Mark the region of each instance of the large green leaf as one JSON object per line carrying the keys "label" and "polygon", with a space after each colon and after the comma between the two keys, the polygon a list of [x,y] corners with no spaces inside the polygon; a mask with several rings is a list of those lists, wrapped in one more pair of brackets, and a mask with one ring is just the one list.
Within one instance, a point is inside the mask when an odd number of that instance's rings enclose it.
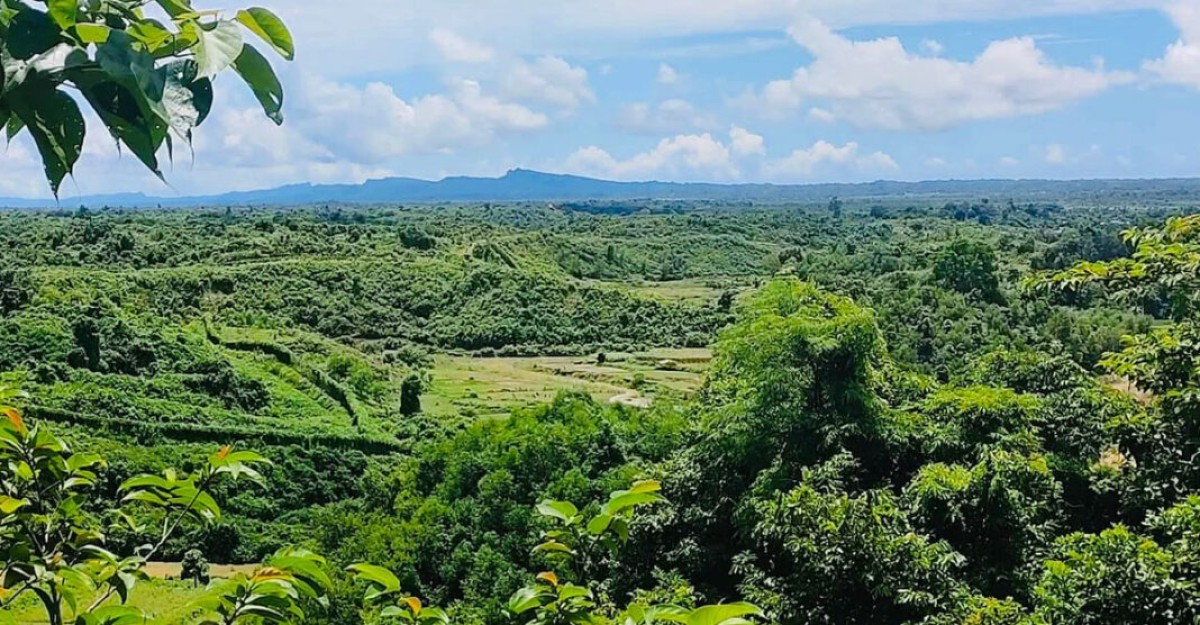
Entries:
{"label": "large green leaf", "polygon": [[602,509],[605,514],[615,515],[638,506],[657,502],[666,501],[662,496],[652,492],[637,492],[626,491],[613,494],[612,498],[608,501]]}
{"label": "large green leaf", "polygon": [[21,9],[13,19],[8,31],[6,44],[8,52],[15,58],[21,60],[26,60],[49,50],[62,41],[60,30],[46,13],[34,10],[24,5],[19,5]]}
{"label": "large green leaf", "polygon": [[378,587],[374,594],[369,594],[368,598],[373,598],[378,595],[396,592],[400,592],[401,586],[400,580],[389,570],[383,567],[366,563],[351,564],[347,569],[355,574],[356,578],[370,583]]}
{"label": "large green leaf", "polygon": [[189,0],[156,0],[157,4],[172,18],[179,18],[183,16],[195,12],[192,8]]}
{"label": "large green leaf", "polygon": [[252,32],[259,36],[282,56],[289,61],[294,59],[294,42],[291,34],[284,23],[272,12],[263,8],[255,7],[237,12],[237,20]]}
{"label": "large green leaf", "polygon": [[54,22],[59,25],[62,29],[67,29],[76,23],[78,7],[78,0],[48,0],[49,13]]}
{"label": "large green leaf", "polygon": [[197,44],[194,49],[196,62],[198,66],[197,78],[211,78],[232,65],[241,54],[244,46],[242,31],[233,21],[222,21],[211,25],[201,26],[192,23],[190,30],[197,36]]}
{"label": "large green leaf", "polygon": [[173,130],[190,142],[193,128],[199,125],[207,116],[212,107],[213,93],[211,82],[207,79],[196,80],[197,69],[196,62],[189,60],[179,60],[164,66],[165,75],[162,105],[167,115],[166,120]]}
{"label": "large green leaf", "polygon": [[544,516],[560,519],[565,522],[569,522],[578,515],[578,508],[570,502],[564,501],[544,500],[536,506],[537,512]]}
{"label": "large green leaf", "polygon": [[759,608],[751,604],[743,602],[705,606],[695,610],[688,615],[685,625],[720,625],[734,619],[741,619],[747,616],[755,616],[763,614]]}
{"label": "large green leaf", "polygon": [[281,124],[283,120],[281,112],[283,104],[283,90],[282,86],[269,62],[253,46],[246,44],[243,49],[242,53],[234,63],[235,70],[249,86],[260,103],[266,115],[277,124]]}
{"label": "large green leaf", "polygon": [[57,196],[62,182],[71,172],[81,153],[85,136],[85,123],[79,108],[74,99],[56,89],[53,83],[43,79],[32,79],[9,94],[9,101],[14,111],[22,120],[34,138],[53,192]]}

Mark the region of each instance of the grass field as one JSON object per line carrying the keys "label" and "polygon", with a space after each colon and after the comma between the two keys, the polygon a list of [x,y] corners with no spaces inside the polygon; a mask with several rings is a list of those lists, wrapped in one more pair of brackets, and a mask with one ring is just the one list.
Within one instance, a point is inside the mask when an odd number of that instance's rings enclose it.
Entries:
{"label": "grass field", "polygon": [[[167,562],[150,562],[144,570],[152,579],[139,582],[131,596],[131,605],[140,609],[147,615],[146,625],[189,625],[196,620],[197,612],[193,604],[211,592],[219,590],[222,582],[240,573],[251,573],[258,565],[228,565],[212,564],[210,570],[215,584],[210,588],[202,587],[197,588],[190,582],[182,582],[170,578],[178,578],[182,564]],[[35,599],[30,595],[21,600],[13,609],[0,613],[0,625],[37,625],[47,623]]]}
{"label": "grass field", "polygon": [[604,363],[598,363],[596,357],[538,357],[482,358],[447,355],[435,357],[432,386],[422,398],[424,412],[437,416],[450,416],[465,412],[479,416],[502,416],[516,407],[551,400],[561,389],[585,392],[603,402],[620,402],[638,406],[648,405],[654,396],[661,394],[688,395],[699,389],[711,355],[706,349],[665,349],[633,354],[608,353]]}
{"label": "grass field", "polygon": [[633,285],[621,284],[639,295],[656,297],[661,299],[698,302],[703,303],[716,301],[726,291],[740,292],[746,289],[746,279],[726,279],[695,278],[682,280],[659,282],[647,282]]}

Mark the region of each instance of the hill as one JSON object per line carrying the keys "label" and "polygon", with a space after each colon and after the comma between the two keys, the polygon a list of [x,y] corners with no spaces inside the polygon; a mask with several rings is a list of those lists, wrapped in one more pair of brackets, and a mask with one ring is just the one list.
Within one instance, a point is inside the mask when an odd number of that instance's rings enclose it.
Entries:
{"label": "hill", "polygon": [[[62,199],[62,205],[133,207],[226,205],[289,205],[319,203],[389,203],[560,201],[658,199],[781,202],[823,201],[835,196],[846,198],[921,197],[984,197],[1062,200],[1072,198],[1150,194],[1182,195],[1200,192],[1200,179],[1118,180],[955,180],[912,182],[884,181],[851,184],[829,183],[796,185],[687,183],[653,181],[621,182],[516,169],[499,178],[451,177],[436,181],[407,178],[374,179],[360,184],[298,184],[269,189],[190,197],[157,197],[138,193],[87,196]],[[0,206],[16,208],[56,208],[54,200],[38,199],[0,198]]]}

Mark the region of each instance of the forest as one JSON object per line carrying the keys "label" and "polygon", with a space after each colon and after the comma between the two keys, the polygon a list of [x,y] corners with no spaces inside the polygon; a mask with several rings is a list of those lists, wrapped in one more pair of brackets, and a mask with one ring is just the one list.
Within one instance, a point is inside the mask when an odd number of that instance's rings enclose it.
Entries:
{"label": "forest", "polygon": [[691,625],[1181,623],[1200,619],[1200,506],[1197,309],[1200,227],[1192,199],[1149,193],[1111,201],[936,196],[848,198],[808,204],[701,201],[258,207],[140,210],[99,207],[0,211],[0,402],[8,419],[0,422],[0,623],[45,622],[47,600],[61,610],[55,623],[409,623]]}

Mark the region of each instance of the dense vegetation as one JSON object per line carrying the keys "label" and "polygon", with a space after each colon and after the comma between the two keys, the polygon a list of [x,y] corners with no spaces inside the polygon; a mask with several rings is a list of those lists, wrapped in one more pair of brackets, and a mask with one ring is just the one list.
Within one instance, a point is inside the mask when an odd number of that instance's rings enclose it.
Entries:
{"label": "dense vegetation", "polygon": [[[271,460],[258,489],[213,485],[226,515],[163,539],[161,556],[179,561],[193,548],[211,562],[258,562],[294,543],[323,555],[331,576],[328,606],[303,610],[309,623],[419,617],[420,609],[363,607],[363,582],[385,595],[403,590],[447,609],[428,614],[470,624],[693,621],[709,604],[746,600],[737,616],[782,623],[1178,623],[1200,617],[1198,523],[1196,324],[1200,221],[1186,217],[1120,238],[1122,229],[1161,224],[1185,206],[1126,207],[929,198],[797,206],[726,207],[677,205],[331,207],[144,211],[0,212],[0,381],[27,390],[26,417],[110,463],[97,473],[95,511],[114,508],[126,478],[171,467],[201,471],[218,442],[249,446]],[[659,393],[648,408],[605,404],[578,392],[495,419],[428,414],[420,398],[436,381],[435,356],[450,352],[485,358],[566,354],[603,364],[600,354],[707,345],[714,353],[702,390],[690,397]],[[145,536],[110,534],[113,553],[132,552]],[[631,494],[648,498],[635,517],[614,503]],[[362,561],[354,575],[331,574]]]}

